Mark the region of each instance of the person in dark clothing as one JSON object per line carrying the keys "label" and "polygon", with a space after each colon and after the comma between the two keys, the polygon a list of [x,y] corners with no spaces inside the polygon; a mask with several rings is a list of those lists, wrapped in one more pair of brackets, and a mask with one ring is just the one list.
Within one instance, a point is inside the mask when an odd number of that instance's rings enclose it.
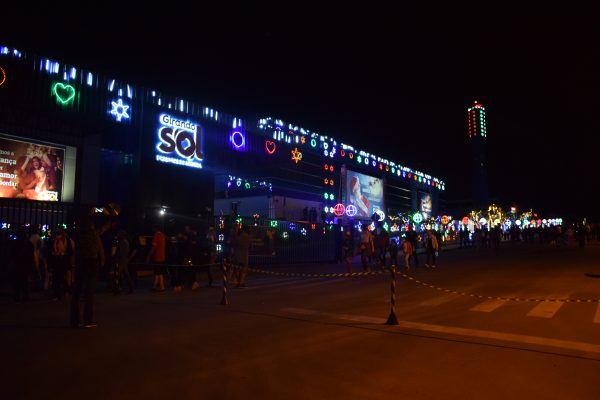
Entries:
{"label": "person in dark clothing", "polygon": [[119,295],[121,290],[120,286],[124,280],[127,285],[129,294],[133,292],[133,286],[128,267],[129,257],[130,253],[129,249],[130,247],[126,232],[122,230],[117,232],[116,241],[115,261],[114,288],[114,294]]}
{"label": "person in dark clothing", "polygon": [[344,236],[342,242],[342,256],[346,264],[347,272],[352,273],[352,262],[354,254],[354,249],[353,240],[352,236],[351,231],[348,230],[344,232]]}
{"label": "person in dark clothing", "polygon": [[28,299],[29,291],[29,278],[34,269],[34,246],[29,239],[25,230],[19,230],[17,237],[13,245],[12,257],[13,273],[13,293],[15,302],[25,303]]}
{"label": "person in dark clothing", "polygon": [[417,252],[417,241],[418,243],[417,233],[413,230],[411,226],[409,226],[408,230],[406,233],[406,239],[409,241],[412,246],[412,253],[411,255],[415,262],[415,268],[419,266],[419,262]]}
{"label": "person in dark clothing", "polygon": [[94,226],[90,216],[86,215],[80,219],[80,222],[76,229],[75,246],[75,281],[71,303],[70,322],[72,327],[80,327],[80,298],[83,291],[84,300],[83,327],[92,328],[97,326],[93,319],[93,310],[94,294],[98,276],[99,270],[104,264],[104,250],[99,236]]}
{"label": "person in dark clothing", "polygon": [[438,242],[436,237],[431,230],[428,230],[426,234],[426,242],[425,246],[426,252],[426,261],[425,266],[427,267],[436,268],[436,256],[438,252],[439,248]]}
{"label": "person in dark clothing", "polygon": [[52,275],[52,286],[54,299],[61,300],[66,290],[66,276],[73,251],[71,241],[63,230],[59,228],[55,231],[51,247],[51,253],[49,258]]}

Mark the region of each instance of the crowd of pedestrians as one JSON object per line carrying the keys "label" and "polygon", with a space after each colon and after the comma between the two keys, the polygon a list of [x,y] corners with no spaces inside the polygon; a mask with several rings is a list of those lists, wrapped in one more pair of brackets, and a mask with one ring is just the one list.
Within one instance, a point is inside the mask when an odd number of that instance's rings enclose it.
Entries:
{"label": "crowd of pedestrians", "polygon": [[[35,291],[49,296],[57,302],[68,298],[70,303],[70,324],[74,327],[95,327],[94,312],[94,295],[98,283],[104,283],[107,291],[115,295],[132,294],[138,286],[138,276],[146,270],[152,270],[154,278],[151,290],[159,292],[165,291],[165,274],[170,278],[171,288],[177,293],[188,287],[192,290],[198,290],[205,274],[208,287],[213,285],[213,270],[216,257],[216,237],[214,227],[209,227],[200,235],[188,225],[179,234],[168,237],[159,227],[154,227],[152,236],[141,233],[131,236],[113,221],[98,222],[91,214],[82,214],[69,231],[62,225],[40,232],[22,227],[2,243],[8,263],[6,271],[12,287],[13,300],[18,303],[26,303],[30,298],[30,292]],[[240,273],[238,283],[245,284],[245,274]],[[250,241],[241,234],[240,243]],[[238,252],[240,263],[244,265],[242,254]],[[83,303],[83,315],[79,308]],[[247,270],[247,255],[245,265]]]}

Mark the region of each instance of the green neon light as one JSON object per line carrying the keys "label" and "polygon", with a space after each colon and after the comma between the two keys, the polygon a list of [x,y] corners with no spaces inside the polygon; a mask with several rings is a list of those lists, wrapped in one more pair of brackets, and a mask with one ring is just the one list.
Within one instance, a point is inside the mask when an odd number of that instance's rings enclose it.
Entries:
{"label": "green neon light", "polygon": [[73,101],[76,92],[74,87],[68,84],[64,84],[61,82],[56,82],[52,85],[52,89],[51,91],[53,96],[55,96],[58,103],[64,105],[68,104],[68,103]]}
{"label": "green neon light", "polygon": [[245,184],[245,188],[248,189],[252,188],[251,187],[250,183],[246,182]]}
{"label": "green neon light", "polygon": [[270,221],[270,226],[273,227],[277,227],[278,225],[278,221]]}
{"label": "green neon light", "polygon": [[312,138],[310,143],[313,148],[317,146],[317,144],[316,139]]}
{"label": "green neon light", "polygon": [[421,223],[423,219],[422,214],[418,212],[416,212],[413,216],[413,221],[418,224],[419,223]]}

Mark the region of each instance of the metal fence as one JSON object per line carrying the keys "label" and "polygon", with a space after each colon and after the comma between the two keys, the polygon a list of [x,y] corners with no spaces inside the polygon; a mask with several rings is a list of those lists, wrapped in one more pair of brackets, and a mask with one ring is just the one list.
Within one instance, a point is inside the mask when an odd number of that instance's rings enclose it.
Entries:
{"label": "metal fence", "polygon": [[250,252],[249,264],[256,265],[300,263],[321,262],[330,262],[337,259],[341,250],[341,230],[339,226],[315,223],[272,220],[266,219],[240,218],[228,220],[228,217],[217,217],[215,224],[217,231],[217,254],[221,257],[228,255],[229,247],[229,232],[234,228],[245,226],[250,230],[252,244]]}

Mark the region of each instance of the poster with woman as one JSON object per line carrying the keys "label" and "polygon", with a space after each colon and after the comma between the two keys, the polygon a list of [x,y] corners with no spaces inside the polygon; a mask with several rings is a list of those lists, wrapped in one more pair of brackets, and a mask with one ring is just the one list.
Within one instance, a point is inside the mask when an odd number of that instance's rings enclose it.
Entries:
{"label": "poster with woman", "polygon": [[8,137],[0,136],[0,197],[7,198],[23,198],[31,200],[54,201],[60,201],[62,193],[65,149],[59,147],[23,141]]}
{"label": "poster with woman", "polygon": [[348,170],[346,177],[346,196],[348,204],[353,204],[357,210],[356,217],[361,217],[370,218],[373,213],[377,210],[384,210],[383,187],[383,183],[382,179],[355,172]]}

